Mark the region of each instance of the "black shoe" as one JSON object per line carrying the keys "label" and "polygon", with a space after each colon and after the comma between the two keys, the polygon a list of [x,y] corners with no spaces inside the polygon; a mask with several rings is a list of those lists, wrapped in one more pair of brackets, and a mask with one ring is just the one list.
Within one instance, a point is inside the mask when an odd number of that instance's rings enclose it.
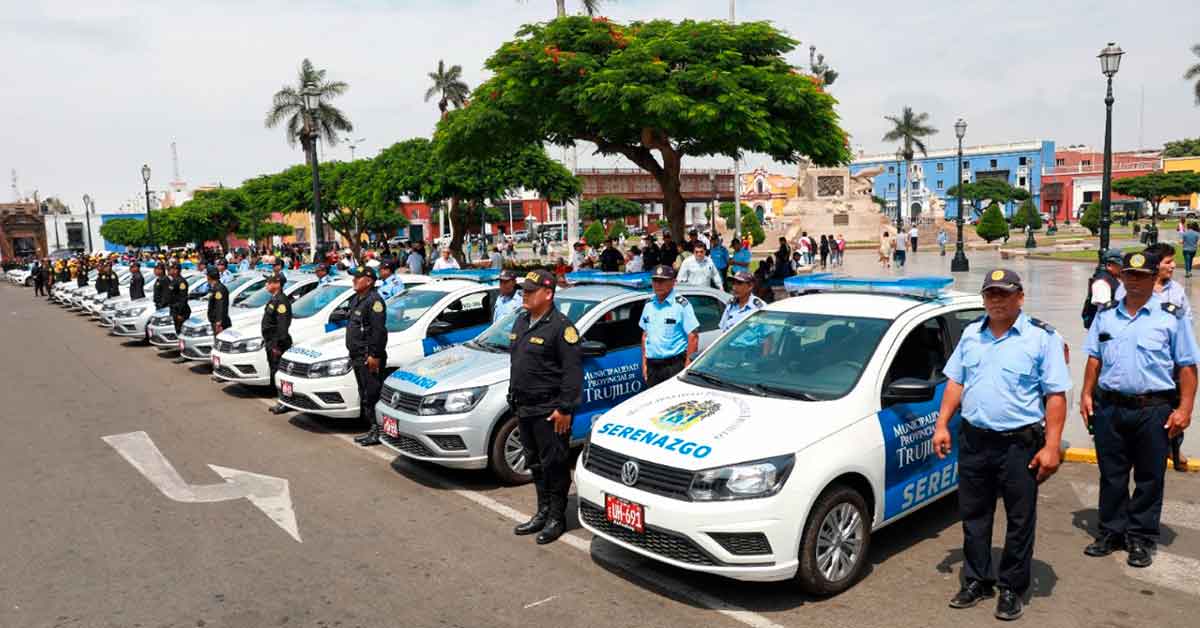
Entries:
{"label": "black shoe", "polygon": [[290,411],[291,409],[281,403],[277,403],[277,404],[269,409],[271,413],[276,415],[285,413]]}
{"label": "black shoe", "polygon": [[360,445],[365,447],[379,445],[381,441],[379,437],[380,432],[378,426],[373,426],[369,431],[361,436],[356,438],[355,442]]}
{"label": "black shoe", "polygon": [[973,607],[983,600],[992,598],[996,593],[993,587],[977,581],[970,581],[960,589],[960,590],[952,599],[949,604],[950,608],[964,609]]}
{"label": "black shoe", "polygon": [[1020,597],[1014,591],[1007,589],[1001,589],[994,616],[998,619],[1008,621],[1015,620],[1021,617],[1023,613],[1023,603]]}
{"label": "black shoe", "polygon": [[1132,541],[1128,543],[1128,549],[1127,564],[1132,567],[1139,568],[1145,568],[1150,566],[1153,561],[1153,551],[1152,546],[1141,541]]}
{"label": "black shoe", "polygon": [[564,534],[566,530],[565,519],[560,516],[555,516],[547,521],[543,529],[538,535],[535,542],[539,545],[548,544],[555,541]]}
{"label": "black shoe", "polygon": [[548,508],[540,509],[526,522],[518,525],[514,527],[514,534],[520,536],[528,535],[540,532],[546,527],[548,512]]}
{"label": "black shoe", "polygon": [[1106,535],[1099,538],[1087,546],[1084,550],[1085,555],[1093,557],[1100,557],[1107,556],[1118,550],[1124,549],[1125,545],[1124,541],[1121,537],[1114,535]]}

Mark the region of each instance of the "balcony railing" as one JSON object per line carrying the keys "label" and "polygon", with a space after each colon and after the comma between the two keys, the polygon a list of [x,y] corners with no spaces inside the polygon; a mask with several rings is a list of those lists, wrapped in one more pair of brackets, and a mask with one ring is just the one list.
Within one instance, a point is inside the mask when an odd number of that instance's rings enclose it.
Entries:
{"label": "balcony railing", "polygon": [[[1065,175],[1072,174],[1103,174],[1103,163],[1099,164],[1079,164],[1072,166],[1058,166],[1043,169],[1043,176]],[[1160,168],[1161,162],[1157,160],[1150,161],[1113,163],[1113,172],[1137,171],[1141,170],[1154,171]]]}

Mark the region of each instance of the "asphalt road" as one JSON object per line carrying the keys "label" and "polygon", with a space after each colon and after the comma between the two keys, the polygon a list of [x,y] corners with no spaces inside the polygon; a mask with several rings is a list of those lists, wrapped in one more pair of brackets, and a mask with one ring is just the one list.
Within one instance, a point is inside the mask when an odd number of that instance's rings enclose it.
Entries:
{"label": "asphalt road", "polygon": [[[530,488],[499,486],[485,475],[405,463],[376,448],[367,451],[348,442],[354,427],[310,417],[270,415],[262,392],[211,383],[204,365],[177,364],[146,347],[108,336],[87,319],[33,299],[32,290],[0,285],[0,345],[3,349],[0,458],[0,627],[405,626],[950,626],[991,621],[991,607],[952,612],[945,604],[957,587],[962,554],[953,496],[879,533],[873,541],[871,570],[855,588],[833,599],[815,599],[799,593],[791,583],[749,584],[661,567],[576,530],[547,548],[511,534],[511,525],[534,507]],[[1035,579],[1025,622],[1048,626],[1114,626],[1181,625],[1195,620],[1200,599],[1200,477],[1171,474],[1168,485],[1170,522],[1156,566],[1136,573],[1115,559],[1087,559],[1080,554],[1094,520],[1095,467],[1069,466],[1043,487]],[[180,503],[166,497],[101,437],[145,431],[186,484],[220,484],[214,465],[287,479],[301,543],[244,498],[210,503]]]}

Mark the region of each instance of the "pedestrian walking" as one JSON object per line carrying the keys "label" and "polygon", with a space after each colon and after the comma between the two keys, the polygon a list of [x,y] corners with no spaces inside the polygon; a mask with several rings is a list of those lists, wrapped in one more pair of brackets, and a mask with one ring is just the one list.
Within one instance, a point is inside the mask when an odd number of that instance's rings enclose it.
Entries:
{"label": "pedestrian walking", "polygon": [[902,227],[897,229],[893,251],[893,258],[898,268],[903,268],[906,261],[908,236],[906,231]]}
{"label": "pedestrian walking", "polygon": [[723,289],[728,284],[727,274],[730,264],[730,252],[724,245],[720,236],[714,235],[711,240],[712,244],[709,253],[709,257],[717,271],[722,283]]}
{"label": "pedestrian walking", "polygon": [[837,263],[840,267],[844,265],[844,257],[846,246],[846,241],[843,235],[839,233],[836,237],[837,247]]}
{"label": "pedestrian walking", "polygon": [[827,264],[830,253],[830,246],[826,235],[821,235],[819,246],[820,265],[823,270],[827,268]]}
{"label": "pedestrian walking", "polygon": [[720,275],[712,261],[708,258],[706,246],[702,241],[697,240],[691,243],[693,254],[681,263],[677,276],[677,281],[685,285],[713,287],[718,290],[724,290]]}
{"label": "pedestrian walking", "polygon": [[948,237],[944,229],[940,229],[937,235],[936,239],[939,250],[940,256],[946,256],[946,246],[948,241]]}
{"label": "pedestrian walking", "polygon": [[1180,234],[1181,246],[1184,259],[1185,271],[1185,278],[1190,278],[1192,275],[1193,263],[1196,253],[1198,244],[1200,244],[1200,225],[1194,222],[1188,224],[1187,229]]}
{"label": "pedestrian walking", "polygon": [[[1188,429],[1196,391],[1196,342],[1190,322],[1179,307],[1154,292],[1160,259],[1153,253],[1129,253],[1123,260],[1122,281],[1125,291],[1123,298],[1098,312],[1084,347],[1088,355],[1079,410],[1095,441],[1100,477],[1098,538],[1084,549],[1086,556],[1101,557],[1125,548],[1129,565],[1140,569],[1151,565],[1159,537],[1164,488],[1164,465],[1171,439]],[[1135,489],[1129,493],[1130,471]]]}
{"label": "pedestrian walking", "polygon": [[[271,300],[266,304],[260,326],[264,349],[267,359],[270,385],[275,387],[277,398],[280,393],[276,378],[280,358],[292,345],[292,339],[290,335],[290,327],[292,320],[292,302],[289,296],[284,293],[283,289],[287,279],[281,274],[273,274],[267,277],[266,286],[268,291],[272,296]],[[286,405],[278,403],[268,410],[274,414],[281,414],[289,411]]]}
{"label": "pedestrian walking", "polygon": [[689,365],[698,347],[698,322],[692,305],[687,299],[675,292],[676,272],[670,265],[659,265],[653,270],[652,279],[653,297],[645,304],[639,325],[642,330],[642,373],[648,389],[674,376]]}
{"label": "pedestrian walking", "polygon": [[35,292],[35,296],[46,296],[46,290],[45,267],[41,261],[35,259],[31,266],[30,273],[34,282]]}
{"label": "pedestrian walking", "polygon": [[210,268],[207,273],[207,282],[209,286],[209,297],[207,307],[207,318],[212,330],[214,337],[232,326],[229,316],[229,290],[220,280],[220,272],[215,268]]}
{"label": "pedestrian walking", "polygon": [[802,264],[811,264],[811,254],[810,241],[807,232],[803,232],[797,241],[795,251],[800,254],[800,259]]}
{"label": "pedestrian walking", "polygon": [[[950,602],[952,609],[969,608],[994,595],[996,584],[999,588],[995,617],[1014,621],[1023,614],[1022,598],[1030,584],[1035,535],[1038,485],[1056,472],[1060,462],[1061,437],[1066,411],[1065,393],[1072,386],[1062,337],[1052,327],[1022,312],[1024,296],[1020,277],[1010,270],[996,269],[987,274],[982,287],[986,317],[967,325],[943,372],[948,377],[932,441],[935,454],[944,459],[953,448],[948,423],[961,406],[962,416],[959,442],[959,508],[963,524],[964,584]],[[997,498],[1004,500],[1006,519],[1005,540],[997,574],[992,567],[992,531]]]}
{"label": "pedestrian walking", "polygon": [[355,376],[360,404],[360,415],[370,426],[366,433],[355,438],[355,442],[363,446],[379,445],[380,428],[376,420],[375,407],[379,400],[387,361],[386,305],[375,288],[376,275],[374,270],[364,265],[358,267],[354,275],[354,294],[349,303],[350,314],[345,337],[345,343]]}
{"label": "pedestrian walking", "polygon": [[908,234],[908,238],[911,249],[914,254],[917,252],[918,246],[919,229],[914,223]]}
{"label": "pedestrian walking", "polygon": [[1120,277],[1122,273],[1123,256],[1119,249],[1109,249],[1102,254],[1103,266],[1096,270],[1089,281],[1088,290],[1081,313],[1085,329],[1090,328],[1098,311],[1116,300],[1116,296],[1120,287]]}
{"label": "pedestrian walking", "polygon": [[642,269],[651,269],[660,264],[661,254],[661,249],[657,243],[654,234],[648,234],[643,238],[642,259]]}
{"label": "pedestrian walking", "polygon": [[669,231],[663,231],[663,243],[660,248],[658,265],[664,265],[673,267],[679,255],[680,251],[677,244]]}
{"label": "pedestrian walking", "polygon": [[734,237],[732,240],[733,251],[730,262],[730,269],[733,274],[741,272],[750,272],[750,265],[752,258],[750,248],[743,245],[742,239]]}
{"label": "pedestrian walking", "polygon": [[406,265],[410,274],[418,275],[424,273],[424,257],[421,247],[419,243],[414,242],[411,246],[406,259]]}
{"label": "pedestrian walking", "polygon": [[519,433],[527,467],[531,472],[537,499],[537,509],[531,519],[513,528],[516,535],[538,534],[536,541],[540,546],[555,541],[567,530],[566,509],[571,477],[569,444],[575,411],[581,400],[583,381],[580,335],[569,319],[554,306],[556,276],[544,270],[535,270],[525,276],[522,287],[524,309],[518,314],[511,333],[509,390],[506,399],[518,419]]}
{"label": "pedestrian walking", "polygon": [[887,269],[891,267],[892,253],[894,242],[887,231],[884,231],[880,239],[879,256],[878,262],[882,268]]}

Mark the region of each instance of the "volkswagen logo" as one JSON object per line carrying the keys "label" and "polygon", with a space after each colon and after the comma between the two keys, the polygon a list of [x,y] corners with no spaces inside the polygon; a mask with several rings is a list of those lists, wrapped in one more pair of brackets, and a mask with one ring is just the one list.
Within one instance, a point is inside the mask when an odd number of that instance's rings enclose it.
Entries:
{"label": "volkswagen logo", "polygon": [[633,486],[637,483],[639,476],[639,466],[637,462],[633,460],[627,460],[622,467],[621,474],[621,479],[624,484],[628,486]]}
{"label": "volkswagen logo", "polygon": [[391,397],[391,403],[393,407],[398,407],[400,402],[400,392],[394,392]]}

